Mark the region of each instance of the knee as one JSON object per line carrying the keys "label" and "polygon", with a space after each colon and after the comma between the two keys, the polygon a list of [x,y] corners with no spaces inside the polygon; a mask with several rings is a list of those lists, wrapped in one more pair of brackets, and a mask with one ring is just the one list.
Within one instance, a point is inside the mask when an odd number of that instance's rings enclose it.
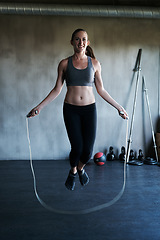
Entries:
{"label": "knee", "polygon": [[69,156],[71,161],[73,161],[77,163],[78,163],[79,159],[80,160],[82,153],[82,149],[80,146],[76,148],[71,148],[70,156]]}
{"label": "knee", "polygon": [[77,148],[72,148],[70,154],[70,156],[75,156],[73,157],[78,158],[79,156],[79,159],[82,154],[82,148],[80,147]]}
{"label": "knee", "polygon": [[81,156],[81,162],[85,164],[91,159],[92,155],[92,150],[88,150],[90,149],[83,151],[83,154]]}

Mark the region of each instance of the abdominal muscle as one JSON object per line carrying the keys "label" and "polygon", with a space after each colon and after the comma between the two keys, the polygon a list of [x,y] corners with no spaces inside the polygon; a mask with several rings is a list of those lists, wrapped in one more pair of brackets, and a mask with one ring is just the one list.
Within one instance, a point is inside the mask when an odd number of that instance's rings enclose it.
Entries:
{"label": "abdominal muscle", "polygon": [[81,106],[89,105],[90,104],[95,103],[95,98],[93,92],[93,87],[85,86],[68,86],[66,96],[64,101],[67,103],[74,105]]}

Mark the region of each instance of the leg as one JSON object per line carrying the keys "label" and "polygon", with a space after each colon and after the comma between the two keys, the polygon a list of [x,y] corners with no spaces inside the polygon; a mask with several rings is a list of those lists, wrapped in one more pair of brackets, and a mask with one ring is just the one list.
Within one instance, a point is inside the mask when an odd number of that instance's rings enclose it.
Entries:
{"label": "leg", "polygon": [[75,179],[77,171],[77,166],[80,159],[80,157],[82,153],[83,144],[82,140],[81,127],[81,121],[79,115],[77,111],[77,107],[68,104],[64,104],[64,110],[63,108],[64,118],[65,124],[67,132],[71,146],[70,159],[71,170],[70,171],[67,179],[65,185],[69,190],[74,190],[75,184]]}
{"label": "leg", "polygon": [[96,133],[97,117],[96,108],[95,104],[94,104],[87,106],[85,110],[86,110],[88,111],[84,112],[84,115],[82,119],[82,125],[83,143],[83,152],[81,156],[81,160],[79,161],[78,168],[78,172],[80,181],[83,186],[88,184],[89,180],[89,178],[87,174],[84,170],[84,168],[87,163],[90,159],[92,155],[93,148],[95,140]]}
{"label": "leg", "polygon": [[83,143],[83,153],[82,153],[79,168],[79,170],[82,166],[82,164],[87,164],[87,163],[90,159],[92,156],[93,149],[95,141],[96,134],[97,122],[97,118],[96,105],[94,104],[92,104],[88,106],[88,110],[86,114],[84,115],[82,125]]}
{"label": "leg", "polygon": [[78,167],[77,166],[78,170],[82,171],[86,164],[84,164],[80,161],[79,160]]}
{"label": "leg", "polygon": [[65,103],[64,106],[63,110],[64,120],[68,136],[71,146],[70,158],[70,162],[71,168],[75,170],[75,167],[77,167],[79,161],[82,154],[83,146],[83,141],[81,125],[81,120],[79,114],[79,110],[78,112],[79,107]]}

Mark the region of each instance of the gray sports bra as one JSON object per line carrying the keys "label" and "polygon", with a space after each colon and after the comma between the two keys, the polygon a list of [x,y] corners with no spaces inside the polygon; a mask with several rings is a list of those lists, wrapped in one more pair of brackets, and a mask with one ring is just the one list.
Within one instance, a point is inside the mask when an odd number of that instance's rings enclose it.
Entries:
{"label": "gray sports bra", "polygon": [[72,56],[68,58],[68,64],[67,69],[65,75],[66,85],[69,86],[93,86],[94,80],[94,76],[95,72],[92,64],[91,57],[87,56],[88,58],[88,64],[87,68],[83,69],[78,69],[73,66],[72,60]]}

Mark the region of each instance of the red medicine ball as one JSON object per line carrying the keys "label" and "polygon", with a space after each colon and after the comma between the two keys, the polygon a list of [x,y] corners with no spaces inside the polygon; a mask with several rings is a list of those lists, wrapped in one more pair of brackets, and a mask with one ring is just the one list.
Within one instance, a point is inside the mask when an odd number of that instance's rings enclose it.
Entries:
{"label": "red medicine ball", "polygon": [[104,165],[106,161],[106,157],[104,153],[100,152],[96,153],[94,156],[94,160],[95,164],[99,165],[100,166]]}

